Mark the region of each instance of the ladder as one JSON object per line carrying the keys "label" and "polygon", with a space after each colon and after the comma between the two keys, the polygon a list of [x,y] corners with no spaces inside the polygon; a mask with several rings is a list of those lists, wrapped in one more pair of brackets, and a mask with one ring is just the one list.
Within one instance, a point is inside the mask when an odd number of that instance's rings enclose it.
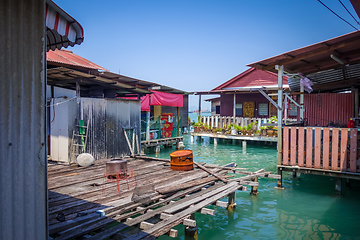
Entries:
{"label": "ladder", "polygon": [[87,125],[84,125],[84,120],[79,120],[79,121],[78,125],[75,125],[75,129],[77,130],[73,130],[73,132],[71,144],[71,157],[70,162],[73,158],[74,155],[75,158],[79,155],[86,152],[86,147],[88,134],[89,120],[88,118]]}

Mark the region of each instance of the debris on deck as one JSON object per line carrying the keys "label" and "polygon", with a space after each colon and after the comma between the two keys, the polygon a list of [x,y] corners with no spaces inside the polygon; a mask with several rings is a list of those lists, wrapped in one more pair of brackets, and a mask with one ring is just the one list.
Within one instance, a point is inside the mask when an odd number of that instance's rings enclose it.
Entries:
{"label": "debris on deck", "polygon": [[[132,179],[114,178],[112,182],[110,177],[105,174],[105,164],[110,159],[96,161],[94,165],[89,167],[69,166],[53,164],[48,164],[49,214],[49,235],[54,239],[65,239],[82,237],[89,239],[102,239],[114,236],[121,239],[154,239],[159,236],[167,234],[172,237],[177,237],[177,231],[172,228],[182,223],[190,231],[196,229],[195,211],[203,214],[214,215],[215,211],[206,207],[212,204],[227,208],[235,207],[234,194],[237,190],[247,191],[245,185],[252,186],[252,192],[256,194],[258,184],[257,177],[268,177],[277,179],[281,176],[266,172],[262,169],[256,172],[251,172],[237,167],[234,163],[223,166],[194,162],[195,170],[185,171],[175,171],[170,168],[170,160],[140,156],[135,158],[127,158],[127,167],[133,174]],[[242,174],[246,176],[234,178],[231,173]],[[225,197],[229,197],[228,203],[219,200]]]}

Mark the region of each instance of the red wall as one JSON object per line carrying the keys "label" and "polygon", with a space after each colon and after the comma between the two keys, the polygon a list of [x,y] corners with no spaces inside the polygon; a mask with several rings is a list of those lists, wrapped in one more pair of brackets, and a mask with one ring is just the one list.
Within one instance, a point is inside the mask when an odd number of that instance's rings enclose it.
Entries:
{"label": "red wall", "polygon": [[347,123],[352,116],[353,118],[353,108],[354,110],[353,102],[353,98],[351,93],[323,93],[319,94],[304,94],[304,104],[305,110],[304,117],[308,119],[309,126],[327,126],[331,122],[343,124],[347,125]]}

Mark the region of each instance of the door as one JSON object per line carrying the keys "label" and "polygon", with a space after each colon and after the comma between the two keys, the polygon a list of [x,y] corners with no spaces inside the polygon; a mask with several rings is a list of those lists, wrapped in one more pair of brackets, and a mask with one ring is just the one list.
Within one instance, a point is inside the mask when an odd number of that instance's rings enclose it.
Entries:
{"label": "door", "polygon": [[254,116],[255,106],[255,102],[251,101],[247,101],[249,102],[244,102],[243,107],[243,116],[246,117],[253,118]]}

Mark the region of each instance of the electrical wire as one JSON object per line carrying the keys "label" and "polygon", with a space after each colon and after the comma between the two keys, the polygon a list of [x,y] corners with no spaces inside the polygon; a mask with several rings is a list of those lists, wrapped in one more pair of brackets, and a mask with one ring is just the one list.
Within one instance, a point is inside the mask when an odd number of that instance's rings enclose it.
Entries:
{"label": "electrical wire", "polygon": [[332,10],[320,0],[317,1],[319,2],[325,7],[339,18],[348,24],[356,30],[359,30],[355,27],[350,23],[341,17]]}
{"label": "electrical wire", "polygon": [[359,26],[360,24],[356,19],[350,12],[342,2],[341,0],[338,1],[341,3],[341,4],[350,15]]}

